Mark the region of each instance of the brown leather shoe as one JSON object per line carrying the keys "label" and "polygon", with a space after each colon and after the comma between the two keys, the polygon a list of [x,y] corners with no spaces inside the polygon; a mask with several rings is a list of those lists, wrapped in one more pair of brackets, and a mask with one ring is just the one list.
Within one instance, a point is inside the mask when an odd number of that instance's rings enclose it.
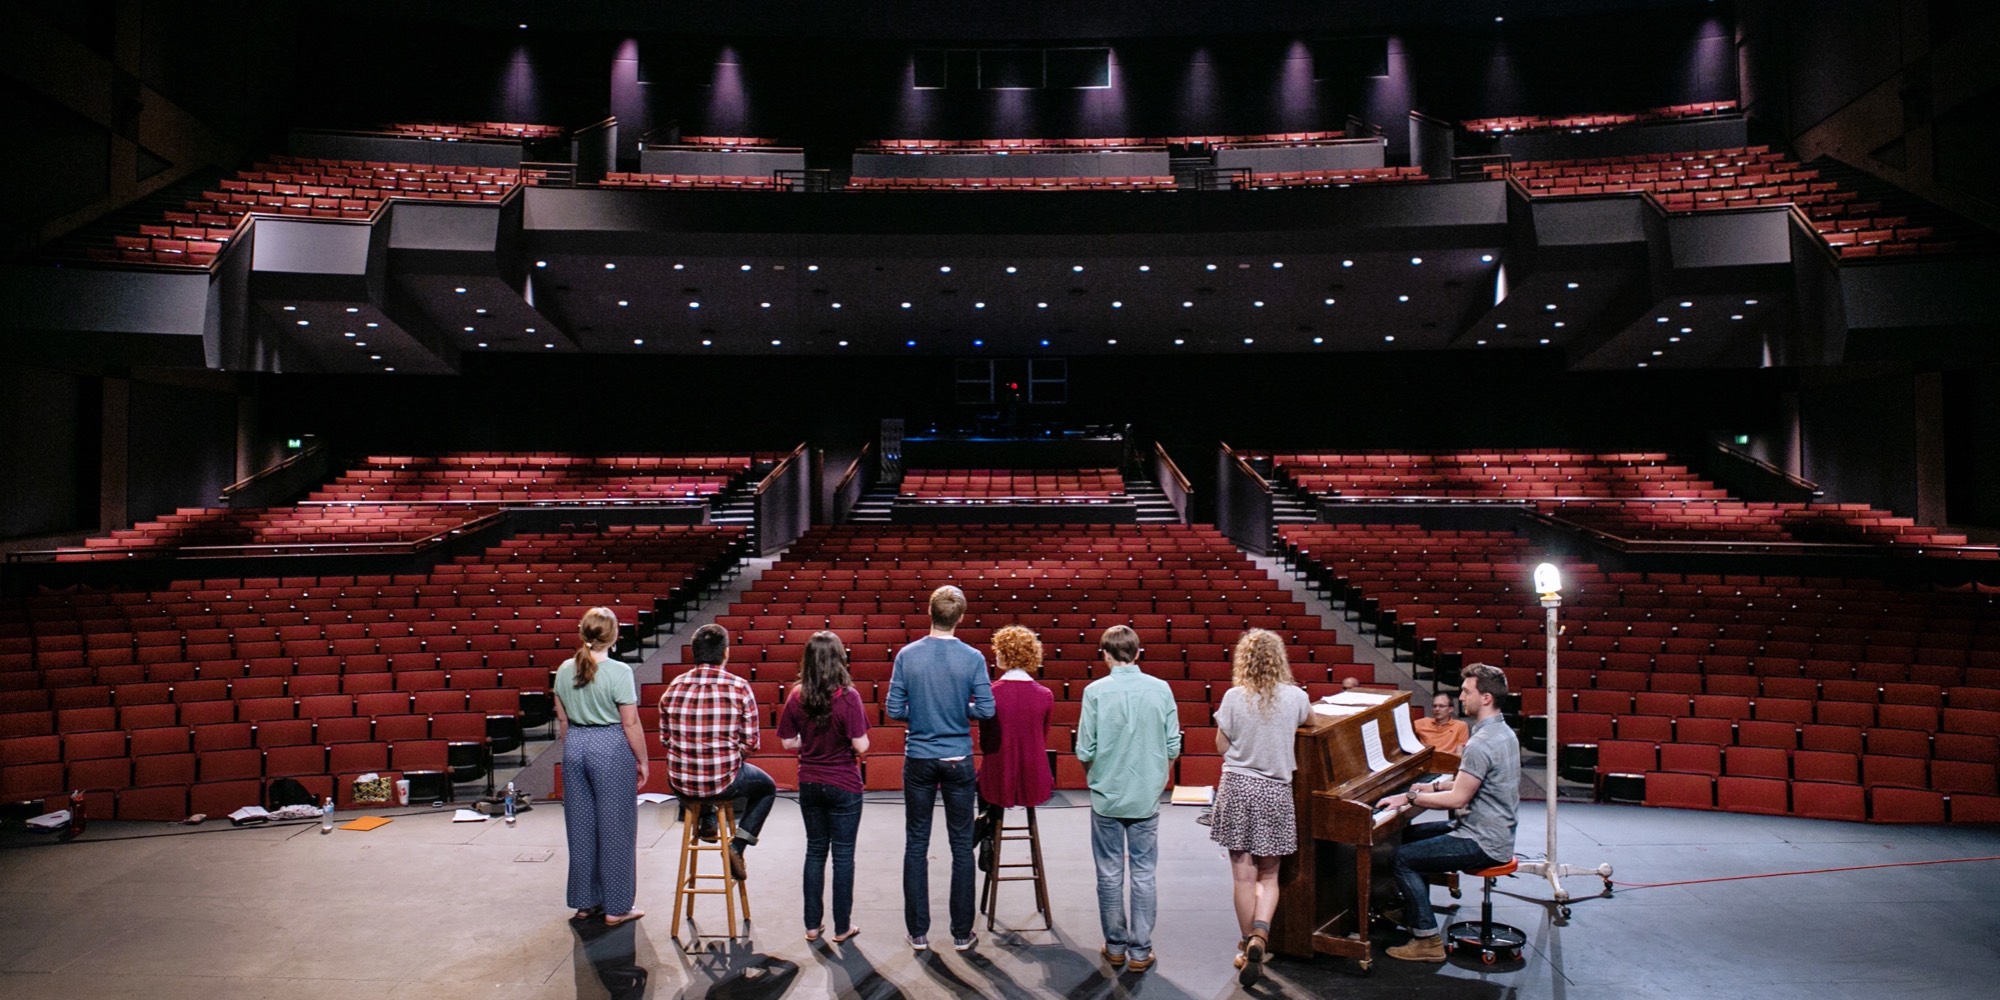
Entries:
{"label": "brown leather shoe", "polygon": [[1389,957],[1405,961],[1432,963],[1442,963],[1446,961],[1446,954],[1442,934],[1423,937],[1415,937],[1408,943],[1402,946],[1388,948],[1386,953]]}
{"label": "brown leather shoe", "polygon": [[1126,957],[1124,953],[1110,953],[1107,946],[1101,946],[1100,953],[1104,960],[1114,968],[1122,968],[1126,961]]}
{"label": "brown leather shoe", "polygon": [[730,844],[726,854],[729,872],[731,878],[739,882],[747,879],[747,864],[741,848],[734,844]]}
{"label": "brown leather shoe", "polygon": [[1157,963],[1157,952],[1150,952],[1143,958],[1128,958],[1124,966],[1124,971],[1132,973],[1145,973]]}

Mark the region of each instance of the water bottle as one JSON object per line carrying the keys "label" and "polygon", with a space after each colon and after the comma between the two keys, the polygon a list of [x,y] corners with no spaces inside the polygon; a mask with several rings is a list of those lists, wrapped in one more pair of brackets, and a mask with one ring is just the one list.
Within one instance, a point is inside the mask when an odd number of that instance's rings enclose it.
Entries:
{"label": "water bottle", "polygon": [[335,810],[334,801],[331,796],[326,796],[323,806],[322,834],[330,833],[334,827],[334,818]]}
{"label": "water bottle", "polygon": [[506,786],[504,800],[504,814],[506,824],[513,825],[516,821],[516,791],[514,782],[510,781]]}

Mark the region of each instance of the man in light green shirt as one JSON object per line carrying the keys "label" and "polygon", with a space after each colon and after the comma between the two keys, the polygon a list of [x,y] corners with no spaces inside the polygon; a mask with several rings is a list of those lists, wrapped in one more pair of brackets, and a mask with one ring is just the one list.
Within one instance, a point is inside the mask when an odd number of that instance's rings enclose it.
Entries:
{"label": "man in light green shirt", "polygon": [[[1086,686],[1074,745],[1077,758],[1085,765],[1092,799],[1092,842],[1104,943],[1100,953],[1113,967],[1143,973],[1156,962],[1149,937],[1155,920],[1158,813],[1160,795],[1167,784],[1170,761],[1180,754],[1182,738],[1173,694],[1167,682],[1144,674],[1137,665],[1140,649],[1137,633],[1127,626],[1114,626],[1104,632],[1099,648],[1110,674]],[[1128,918],[1125,886],[1128,866],[1131,886]]]}

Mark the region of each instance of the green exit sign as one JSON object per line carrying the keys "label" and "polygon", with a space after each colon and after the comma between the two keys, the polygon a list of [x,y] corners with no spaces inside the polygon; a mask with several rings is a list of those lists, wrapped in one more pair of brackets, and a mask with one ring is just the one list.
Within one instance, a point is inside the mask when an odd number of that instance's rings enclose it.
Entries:
{"label": "green exit sign", "polygon": [[1750,444],[1750,436],[1746,434],[1739,434],[1734,437],[1734,443],[1739,446],[1746,446]]}
{"label": "green exit sign", "polygon": [[288,449],[297,450],[303,448],[303,442],[302,438],[295,438],[287,438],[286,445]]}

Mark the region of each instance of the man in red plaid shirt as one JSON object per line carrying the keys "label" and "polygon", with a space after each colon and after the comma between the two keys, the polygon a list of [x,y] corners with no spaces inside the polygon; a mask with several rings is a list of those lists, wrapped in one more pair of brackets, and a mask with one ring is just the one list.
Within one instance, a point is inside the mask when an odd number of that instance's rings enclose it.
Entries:
{"label": "man in red plaid shirt", "polygon": [[[759,710],[750,684],[726,671],[729,641],[726,629],[713,623],[698,628],[691,638],[692,660],[698,665],[671,681],[659,701],[662,740],[667,750],[667,774],[670,790],[683,799],[739,799],[737,835],[728,847],[730,873],[740,881],[746,876],[744,849],[753,844],[772,807],[777,789],[771,776],[744,759],[759,749],[761,743]],[[703,809],[699,827],[704,839],[714,839],[714,813]]]}

